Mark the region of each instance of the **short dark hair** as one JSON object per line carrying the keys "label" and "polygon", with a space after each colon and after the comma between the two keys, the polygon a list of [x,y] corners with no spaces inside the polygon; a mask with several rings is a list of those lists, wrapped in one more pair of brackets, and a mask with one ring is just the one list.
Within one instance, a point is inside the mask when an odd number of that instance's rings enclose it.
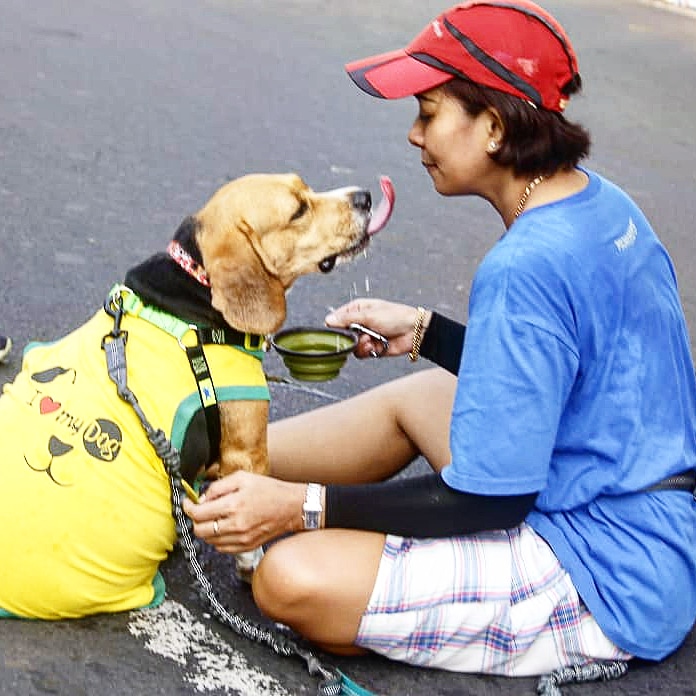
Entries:
{"label": "short dark hair", "polygon": [[[499,165],[512,167],[516,175],[550,175],[560,169],[571,169],[589,154],[591,142],[589,132],[580,125],[569,121],[560,113],[537,107],[521,98],[456,77],[443,84],[444,91],[459,100],[470,115],[477,116],[488,108],[493,108],[499,113],[506,131],[499,148],[490,155]],[[562,91],[569,96],[581,90],[581,77],[577,75]]]}

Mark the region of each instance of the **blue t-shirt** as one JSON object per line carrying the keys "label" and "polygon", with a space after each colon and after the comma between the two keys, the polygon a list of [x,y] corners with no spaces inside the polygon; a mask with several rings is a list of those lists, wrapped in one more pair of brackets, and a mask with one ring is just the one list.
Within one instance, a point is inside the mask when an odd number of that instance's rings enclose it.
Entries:
{"label": "blue t-shirt", "polygon": [[619,647],[643,659],[662,659],[680,645],[696,619],[696,505],[691,495],[683,492],[635,493],[667,476],[696,467],[696,383],[687,330],[671,260],[640,210],[623,191],[593,172],[587,170],[589,185],[575,196],[525,212],[481,262],[472,286],[467,330],[451,424],[451,463],[441,474],[448,485],[459,490],[493,496],[541,492],[527,521],[549,543],[602,629]]}

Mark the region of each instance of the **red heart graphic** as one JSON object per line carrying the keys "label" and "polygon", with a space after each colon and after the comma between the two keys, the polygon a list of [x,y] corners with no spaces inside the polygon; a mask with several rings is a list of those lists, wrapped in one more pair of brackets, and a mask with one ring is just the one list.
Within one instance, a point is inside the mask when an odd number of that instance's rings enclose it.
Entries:
{"label": "red heart graphic", "polygon": [[43,397],[40,402],[40,414],[46,414],[51,413],[61,408],[61,403],[55,401],[50,397]]}

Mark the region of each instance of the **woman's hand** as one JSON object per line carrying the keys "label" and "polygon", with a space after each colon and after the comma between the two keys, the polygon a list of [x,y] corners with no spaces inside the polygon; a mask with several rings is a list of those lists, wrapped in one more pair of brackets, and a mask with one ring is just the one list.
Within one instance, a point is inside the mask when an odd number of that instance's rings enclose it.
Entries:
{"label": "woman's hand", "polygon": [[[383,335],[390,343],[385,355],[394,356],[408,354],[412,348],[414,327],[418,313],[417,308],[411,306],[378,299],[370,299],[361,298],[352,301],[332,311],[325,319],[326,325],[337,328],[348,328],[351,323],[358,323]],[[382,354],[383,348],[382,343],[366,334],[360,334],[355,353],[356,357],[363,358]],[[424,319],[423,330],[429,325],[431,312],[427,311]]]}
{"label": "woman's hand", "polygon": [[306,484],[285,482],[271,477],[242,471],[238,471],[212,483],[197,505],[188,499],[183,501],[183,510],[194,523],[193,531],[197,536],[213,546],[220,552],[233,553],[250,550],[285,533],[301,530],[303,526],[302,513]]}

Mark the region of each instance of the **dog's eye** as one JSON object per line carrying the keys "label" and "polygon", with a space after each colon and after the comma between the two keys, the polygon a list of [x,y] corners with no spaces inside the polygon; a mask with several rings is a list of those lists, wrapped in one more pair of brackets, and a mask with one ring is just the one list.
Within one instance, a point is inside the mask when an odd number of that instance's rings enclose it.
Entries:
{"label": "dog's eye", "polygon": [[306,201],[300,201],[298,209],[294,213],[291,218],[291,222],[303,217],[308,210],[309,207]]}

